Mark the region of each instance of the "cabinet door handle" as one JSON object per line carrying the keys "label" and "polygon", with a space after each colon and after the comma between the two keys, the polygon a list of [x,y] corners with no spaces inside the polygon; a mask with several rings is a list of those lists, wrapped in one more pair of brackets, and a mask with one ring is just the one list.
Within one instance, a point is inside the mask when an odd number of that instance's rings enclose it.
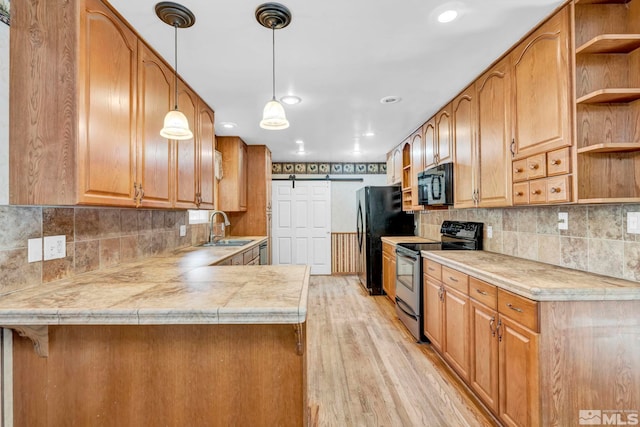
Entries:
{"label": "cabinet door handle", "polygon": [[522,173],[523,171],[523,169],[521,168],[515,168],[514,171],[514,173]]}
{"label": "cabinet door handle", "polygon": [[522,314],[523,310],[519,308],[514,306],[510,303],[507,303],[506,306],[511,309]]}
{"label": "cabinet door handle", "polygon": [[491,317],[489,325],[490,329],[490,330],[492,337],[495,337],[497,330],[498,329],[494,327],[495,321],[495,316]]}
{"label": "cabinet door handle", "polygon": [[487,292],[476,288],[476,292],[480,294],[485,296],[489,294]]}
{"label": "cabinet door handle", "polygon": [[520,191],[518,191],[517,193],[516,191],[516,196],[521,197],[525,194],[524,193]]}
{"label": "cabinet door handle", "polygon": [[449,279],[452,281],[457,283],[458,281],[457,279],[451,276],[449,276]]}
{"label": "cabinet door handle", "polygon": [[530,193],[533,195],[537,195],[541,194],[541,191],[539,190],[534,190]]}
{"label": "cabinet door handle", "polygon": [[529,167],[531,170],[535,170],[539,168],[539,165],[537,164],[530,164]]}
{"label": "cabinet door handle", "polygon": [[496,332],[498,335],[499,342],[503,341],[502,340],[502,323],[500,318],[498,321],[497,329],[496,327]]}
{"label": "cabinet door handle", "polygon": [[144,197],[144,195],[145,193],[143,188],[142,185],[139,186],[140,192],[139,202],[141,203]]}
{"label": "cabinet door handle", "polygon": [[513,138],[511,143],[510,150],[513,158],[515,155],[515,138]]}
{"label": "cabinet door handle", "polygon": [[553,187],[550,190],[551,193],[559,193],[561,192],[561,188]]}
{"label": "cabinet door handle", "polygon": [[561,164],[561,160],[557,159],[555,159],[550,162],[553,165],[559,165]]}
{"label": "cabinet door handle", "polygon": [[439,300],[442,301],[444,301],[444,290],[442,286],[441,286],[438,291]]}

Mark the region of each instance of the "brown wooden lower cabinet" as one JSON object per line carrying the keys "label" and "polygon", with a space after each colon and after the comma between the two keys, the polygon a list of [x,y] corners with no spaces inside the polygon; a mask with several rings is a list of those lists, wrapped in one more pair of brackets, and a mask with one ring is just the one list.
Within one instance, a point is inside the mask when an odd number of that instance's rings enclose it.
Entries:
{"label": "brown wooden lower cabinet", "polygon": [[297,338],[306,336],[306,324],[299,325],[287,324],[258,325],[65,325],[49,326],[48,358],[37,356],[31,340],[13,335],[13,413],[15,426],[288,426],[296,427],[306,425],[306,340],[299,348]]}
{"label": "brown wooden lower cabinet", "polygon": [[[468,275],[468,296],[443,284],[450,275],[460,282],[463,273],[449,274],[453,270],[425,258],[425,261],[424,294],[424,331],[434,348],[496,417],[506,426],[562,426],[579,425],[580,411],[598,410],[610,418],[631,425],[640,410],[640,320],[640,301],[587,301],[532,301]],[[460,363],[464,358],[464,346],[456,338],[464,336],[468,343],[469,367],[467,376]],[[442,281],[436,279],[441,270]]]}
{"label": "brown wooden lower cabinet", "polygon": [[383,273],[383,289],[388,298],[395,303],[396,275],[396,262],[395,245],[384,242],[382,244],[383,249],[382,254],[383,263],[382,267]]}
{"label": "brown wooden lower cabinet", "polygon": [[540,426],[539,412],[538,349],[538,334],[526,328],[505,316],[500,315],[498,335],[499,347],[499,417],[507,426]]}

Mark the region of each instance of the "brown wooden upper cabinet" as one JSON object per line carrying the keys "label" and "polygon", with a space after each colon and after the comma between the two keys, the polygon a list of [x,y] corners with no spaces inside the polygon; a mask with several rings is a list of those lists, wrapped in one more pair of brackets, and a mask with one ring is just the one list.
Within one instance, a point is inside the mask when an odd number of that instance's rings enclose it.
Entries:
{"label": "brown wooden upper cabinet", "polygon": [[452,106],[454,147],[456,160],[454,164],[454,207],[459,208],[475,207],[479,176],[480,165],[477,154],[477,137],[476,118],[477,102],[475,90],[475,86],[472,85],[454,99]]}
{"label": "brown wooden upper cabinet", "polygon": [[248,165],[247,146],[241,138],[236,136],[221,136],[217,138],[218,149],[222,155],[222,164],[223,176],[219,183],[219,198],[218,209],[230,212],[242,212],[247,210],[247,174]]}
{"label": "brown wooden upper cabinet", "polygon": [[[197,187],[197,166],[196,143],[195,139],[175,141],[174,147],[175,155],[176,193],[175,206],[179,208],[194,208],[196,205]],[[184,113],[195,136],[195,128],[197,113],[197,106],[198,102],[197,95],[188,87],[179,81],[178,88],[178,105],[180,110]]]}
{"label": "brown wooden upper cabinet", "polygon": [[420,128],[410,137],[411,143],[411,169],[412,177],[411,184],[412,210],[422,210],[423,206],[418,204],[418,188],[417,175],[424,169],[423,164],[423,149],[424,147],[422,137],[422,128]]}
{"label": "brown wooden upper cabinet", "polygon": [[518,45],[510,55],[512,59],[513,121],[513,150],[515,159],[537,154],[571,145],[571,109],[569,45],[569,9],[565,7]]}
{"label": "brown wooden upper cabinet", "polygon": [[510,59],[508,55],[479,78],[475,84],[475,90],[477,101],[477,147],[478,177],[475,190],[475,204],[480,207],[498,207],[511,205],[511,112]]}
{"label": "brown wooden upper cabinet", "polygon": [[[180,83],[180,108],[187,116],[196,138],[186,141],[169,141],[159,136],[165,114],[173,105],[173,72],[108,5],[99,0],[73,0],[61,3],[54,0],[45,0],[37,3],[19,2],[13,6],[10,45],[12,89],[10,93],[10,204],[73,205],[79,204],[134,207],[139,206],[163,208],[199,206],[200,188],[214,185],[199,181],[199,163],[202,158],[199,119],[196,108],[202,101],[186,84]],[[32,37],[31,29],[38,27],[42,33],[52,34],[45,44]],[[32,61],[39,61],[38,75],[33,77]],[[69,54],[69,46],[78,48]]]}
{"label": "brown wooden upper cabinet", "polygon": [[453,160],[452,156],[453,152],[452,145],[452,104],[450,103],[442,109],[431,119],[424,125],[423,129],[425,134],[424,163],[423,169],[427,169],[440,164],[450,162]]}
{"label": "brown wooden upper cabinet", "polygon": [[391,151],[387,155],[387,184],[401,184],[402,170],[402,146],[398,145]]}
{"label": "brown wooden upper cabinet", "polygon": [[216,189],[215,182],[215,157],[216,141],[214,123],[214,112],[201,100],[199,100],[198,107],[198,126],[199,130],[197,133],[198,139],[197,143],[198,165],[199,166],[197,176],[198,189],[196,197],[200,209],[215,209],[215,193]]}
{"label": "brown wooden upper cabinet", "polygon": [[138,69],[138,89],[139,93],[138,116],[138,140],[141,142],[138,147],[138,169],[141,173],[140,182],[145,193],[141,203],[142,207],[167,208],[172,207],[173,181],[171,175],[173,156],[171,142],[160,135],[158,129],[162,128],[164,119],[167,111],[173,108],[172,101],[174,86],[173,71],[148,47],[139,40],[138,45],[139,58]]}

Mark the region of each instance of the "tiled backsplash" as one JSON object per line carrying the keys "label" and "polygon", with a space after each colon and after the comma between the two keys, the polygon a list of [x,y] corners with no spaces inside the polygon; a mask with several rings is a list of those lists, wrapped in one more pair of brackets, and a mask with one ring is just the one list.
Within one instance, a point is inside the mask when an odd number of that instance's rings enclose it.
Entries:
{"label": "tiled backsplash", "polygon": [[[640,204],[618,204],[616,205],[584,205],[483,209],[456,209],[420,212],[418,219],[418,234],[424,238],[439,239],[439,227],[443,220],[448,219],[484,222],[484,249],[490,251],[585,271],[636,281],[640,281],[640,235],[627,233],[626,212],[640,212]],[[558,230],[558,212],[568,212],[568,230]],[[493,238],[487,238],[487,226],[492,226]]]}
{"label": "tiled backsplash", "polygon": [[[188,212],[134,209],[71,207],[30,207],[0,206],[0,293],[35,284],[44,283],[103,268],[167,252],[204,241],[208,232],[207,224],[188,225]],[[56,235],[66,235],[66,258],[28,263],[27,256],[27,239]],[[187,225],[186,237],[179,237],[179,225]]]}

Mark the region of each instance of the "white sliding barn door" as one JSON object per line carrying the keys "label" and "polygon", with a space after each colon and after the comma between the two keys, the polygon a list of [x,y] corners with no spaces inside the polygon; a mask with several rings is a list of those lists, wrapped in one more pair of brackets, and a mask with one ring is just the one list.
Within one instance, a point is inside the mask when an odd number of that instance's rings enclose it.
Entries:
{"label": "white sliding barn door", "polygon": [[320,275],[331,274],[331,187],[329,181],[296,181],[294,186],[291,181],[272,181],[272,197],[273,215],[272,220],[273,264],[305,264],[311,266],[311,273]]}

